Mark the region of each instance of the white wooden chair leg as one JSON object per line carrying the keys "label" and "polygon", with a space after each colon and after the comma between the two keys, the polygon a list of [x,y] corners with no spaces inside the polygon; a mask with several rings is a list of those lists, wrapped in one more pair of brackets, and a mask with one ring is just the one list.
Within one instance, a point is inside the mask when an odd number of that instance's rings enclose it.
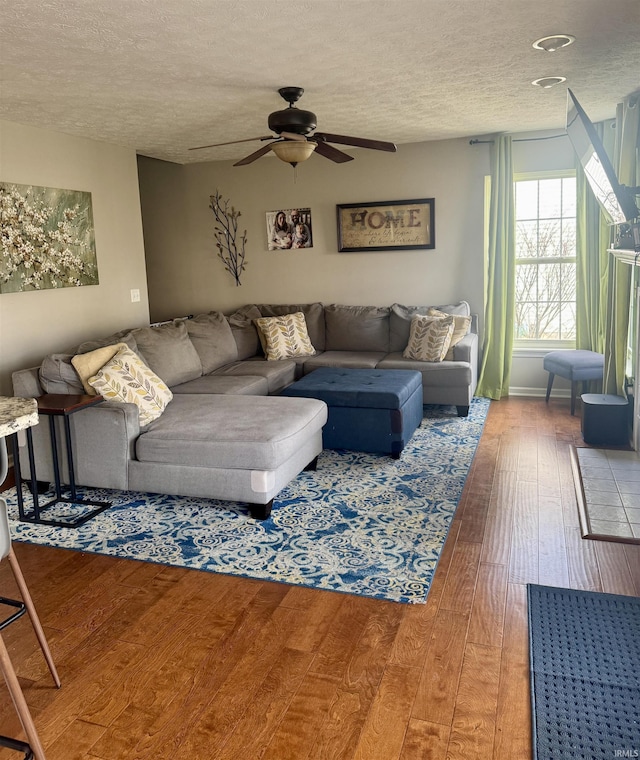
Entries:
{"label": "white wooden chair leg", "polygon": [[0,669],[7,685],[11,697],[30,746],[32,750],[36,760],[46,760],[46,758],[28,707],[5,645],[1,635],[0,636]]}
{"label": "white wooden chair leg", "polygon": [[19,564],[12,547],[7,556],[21,595],[32,623],[35,633],[56,686],[60,689],[61,683],[47,641],[38,616]]}

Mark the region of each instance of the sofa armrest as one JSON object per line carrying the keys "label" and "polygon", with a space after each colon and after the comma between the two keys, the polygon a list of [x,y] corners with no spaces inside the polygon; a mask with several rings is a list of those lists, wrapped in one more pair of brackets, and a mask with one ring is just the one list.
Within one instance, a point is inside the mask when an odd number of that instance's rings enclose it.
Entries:
{"label": "sofa armrest", "polygon": [[76,481],[81,484],[104,488],[128,489],[128,463],[135,455],[135,443],[140,434],[139,411],[135,404],[104,401],[95,407],[91,407],[71,416],[72,432],[76,446],[74,454],[76,467]]}
{"label": "sofa armrest", "polygon": [[[128,464],[135,454],[135,442],[140,433],[138,408],[133,404],[104,402],[70,415],[69,420],[72,436],[76,483],[81,486],[127,490],[128,486]],[[39,424],[32,429],[35,457],[36,478],[40,481],[54,482],[48,417],[41,416]],[[64,440],[63,419],[56,418],[61,477],[64,483],[68,483],[68,465]],[[30,472],[26,446],[21,449],[20,459],[23,478],[29,477]]]}
{"label": "sofa armrest", "polygon": [[13,391],[15,396],[24,398],[37,397],[43,394],[44,391],[39,381],[39,367],[34,367],[26,369],[19,370],[12,373],[12,377]]}
{"label": "sofa armrest", "polygon": [[467,362],[471,363],[475,362],[477,365],[478,359],[478,336],[474,333],[467,333],[462,340],[457,343],[453,348],[453,361],[460,362]]}
{"label": "sofa armrest", "polygon": [[471,396],[475,391],[478,374],[478,350],[479,339],[476,333],[470,332],[466,336],[453,347],[453,360],[468,362],[471,366],[472,375],[471,386]]}

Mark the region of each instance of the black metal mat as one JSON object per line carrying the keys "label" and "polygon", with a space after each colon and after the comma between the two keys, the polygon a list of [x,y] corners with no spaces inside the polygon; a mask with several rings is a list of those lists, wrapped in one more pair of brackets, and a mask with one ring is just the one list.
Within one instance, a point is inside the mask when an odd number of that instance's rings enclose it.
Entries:
{"label": "black metal mat", "polygon": [[534,756],[538,760],[560,760],[579,758],[586,760],[610,760],[616,757],[640,757],[640,598],[530,585],[526,589],[529,605],[529,644],[530,650]]}

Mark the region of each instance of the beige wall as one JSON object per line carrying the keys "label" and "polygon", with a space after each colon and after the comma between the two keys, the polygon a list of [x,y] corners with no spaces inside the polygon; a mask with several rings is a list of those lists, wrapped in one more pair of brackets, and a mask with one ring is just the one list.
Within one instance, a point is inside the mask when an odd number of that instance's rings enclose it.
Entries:
{"label": "beige wall", "polygon": [[[249,166],[234,168],[230,162],[207,162],[184,166],[139,157],[140,191],[134,151],[0,121],[0,180],[90,191],[92,195],[100,285],[0,295],[0,394],[11,394],[10,372],[39,363],[46,353],[65,350],[85,339],[128,327],[172,316],[214,309],[229,311],[246,302],[324,301],[358,304],[443,303],[466,298],[481,316],[483,311],[484,179],[489,170],[489,145],[470,146],[467,139],[399,146],[397,155],[355,150],[355,160],[341,166],[315,156],[296,170],[268,156]],[[436,250],[368,253],[337,253],[335,204],[412,198],[435,197]],[[247,269],[238,288],[216,255],[209,197],[217,189],[242,212],[241,227],[248,230]],[[266,242],[265,211],[311,206],[315,247],[299,251],[268,252]],[[514,144],[515,171],[547,170],[570,167],[574,161],[566,139]],[[514,362],[514,385],[542,389],[547,380],[539,358]],[[130,288],[140,289],[141,303],[130,303]],[[140,196],[144,222],[144,248],[140,212]]]}
{"label": "beige wall", "polygon": [[[396,301],[408,304],[443,303],[466,299],[483,322],[485,229],[484,224],[484,178],[489,172],[490,144],[470,145],[468,138],[400,146],[397,155],[364,150],[354,151],[355,160],[341,166],[315,156],[299,166],[295,179],[292,168],[270,156],[245,167],[233,167],[231,162],[205,162],[184,167],[140,157],[139,162],[151,315],[156,320],[213,309],[227,311],[249,302],[291,303],[317,300],[355,304],[389,304]],[[337,253],[336,203],[435,197],[436,223],[436,250],[365,253]],[[217,188],[242,213],[240,229],[248,229],[247,269],[238,288],[216,255],[213,213],[208,209],[209,197]],[[566,136],[556,137],[558,131],[515,135],[513,145],[514,172],[523,173],[573,168],[573,151]],[[265,211],[309,205],[312,211],[314,248],[308,250],[268,252],[266,242]],[[542,370],[543,351],[515,352],[511,381],[512,393],[541,395],[546,387],[547,373]],[[568,393],[568,385],[559,378],[556,384],[560,393]]]}
{"label": "beige wall", "polygon": [[[151,313],[153,320],[213,309],[228,311],[244,303],[261,302],[282,303],[315,301],[386,305],[397,301],[409,304],[444,303],[466,299],[475,311],[482,311],[483,287],[483,182],[489,169],[488,146],[470,146],[466,139],[399,146],[398,154],[362,150],[354,151],[355,160],[340,166],[316,155],[297,167],[297,178],[290,166],[269,155],[246,167],[233,167],[231,162],[205,162],[182,167],[140,157],[139,167]],[[358,253],[337,252],[336,204],[435,197],[435,250]],[[208,208],[209,196],[217,190],[241,211],[240,228],[248,233],[247,266],[239,288],[216,256],[213,212]],[[313,248],[290,251],[267,251],[265,212],[300,207],[312,208]]]}
{"label": "beige wall", "polygon": [[[87,191],[92,192],[92,198],[99,279],[99,285],[28,292],[0,294],[0,395],[12,395],[10,376],[12,371],[39,363],[45,354],[66,349],[92,336],[104,335],[121,328],[148,323],[149,315],[136,159],[134,151],[0,120],[0,181]],[[140,303],[131,303],[129,291],[138,287],[141,295]]]}

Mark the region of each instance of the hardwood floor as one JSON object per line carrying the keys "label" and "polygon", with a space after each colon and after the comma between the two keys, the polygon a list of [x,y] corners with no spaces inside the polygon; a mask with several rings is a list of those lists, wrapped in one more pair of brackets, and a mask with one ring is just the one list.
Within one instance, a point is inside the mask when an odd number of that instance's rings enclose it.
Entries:
{"label": "hardwood floor", "polygon": [[[569,444],[581,442],[579,417],[570,417],[568,401],[512,399],[492,403],[484,433],[425,605],[407,605],[21,544],[13,544],[43,623],[64,686],[56,691],[25,617],[3,632],[49,760],[164,760],[459,760],[523,760],[531,756],[526,586],[529,582],[640,596],[640,546],[582,540],[569,458]],[[0,689],[0,733],[18,737],[22,734],[5,689]],[[6,562],[0,565],[0,594],[17,595]],[[16,753],[0,749],[0,760],[16,759]]]}

